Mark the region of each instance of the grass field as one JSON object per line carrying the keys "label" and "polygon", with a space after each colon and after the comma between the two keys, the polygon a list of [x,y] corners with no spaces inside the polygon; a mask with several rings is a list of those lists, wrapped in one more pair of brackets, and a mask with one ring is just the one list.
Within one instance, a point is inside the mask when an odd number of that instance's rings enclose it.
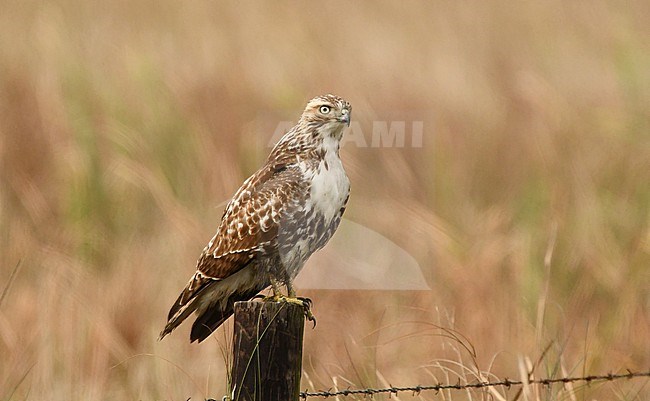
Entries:
{"label": "grass field", "polygon": [[[320,389],[474,380],[477,365],[485,377],[518,378],[533,365],[535,378],[649,369],[650,357],[650,2],[543,2],[309,2],[235,3],[159,1],[5,0],[0,17],[0,290],[7,289],[0,301],[0,400],[181,400],[220,397],[226,393],[226,369],[221,350],[230,340],[230,325],[199,346],[189,344],[187,325],[157,343],[167,310],[194,270],[194,262],[216,228],[223,206],[242,181],[262,163],[277,123],[296,120],[309,97],[334,92],[352,102],[355,135],[340,152],[353,184],[346,223],[383,237],[418,263],[429,290],[303,290],[314,300],[318,326],[305,334],[303,388]],[[650,400],[650,381],[636,380],[570,388],[526,389],[520,400]],[[406,146],[372,146],[373,123],[405,121]],[[483,392],[447,392],[400,399],[488,400]],[[338,254],[335,246],[305,269],[327,269]],[[423,124],[421,147],[412,145],[412,122]],[[341,240],[360,250],[362,237],[350,236]],[[456,341],[439,328],[452,329],[467,339]],[[477,354],[471,355],[464,347],[470,342]]]}

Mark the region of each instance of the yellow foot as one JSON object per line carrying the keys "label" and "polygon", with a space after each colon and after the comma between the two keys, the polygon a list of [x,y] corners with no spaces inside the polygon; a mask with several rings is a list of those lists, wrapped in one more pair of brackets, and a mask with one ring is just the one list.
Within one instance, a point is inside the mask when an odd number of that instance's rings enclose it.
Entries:
{"label": "yellow foot", "polygon": [[311,307],[313,303],[311,299],[303,297],[289,297],[281,294],[279,295],[274,295],[263,297],[259,296],[254,298],[261,298],[263,302],[284,302],[297,305],[302,307],[304,311],[305,318],[309,321],[313,323],[313,329],[316,325],[316,319],[311,311]]}

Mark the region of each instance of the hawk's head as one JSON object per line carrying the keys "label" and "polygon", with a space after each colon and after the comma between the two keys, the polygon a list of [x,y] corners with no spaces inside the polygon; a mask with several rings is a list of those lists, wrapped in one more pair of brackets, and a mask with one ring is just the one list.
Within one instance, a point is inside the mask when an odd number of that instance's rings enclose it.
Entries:
{"label": "hawk's head", "polygon": [[301,123],[305,123],[310,126],[315,127],[323,134],[328,133],[340,139],[343,130],[346,125],[349,126],[351,114],[351,105],[343,99],[335,95],[327,94],[328,95],[319,96],[309,101],[300,119]]}

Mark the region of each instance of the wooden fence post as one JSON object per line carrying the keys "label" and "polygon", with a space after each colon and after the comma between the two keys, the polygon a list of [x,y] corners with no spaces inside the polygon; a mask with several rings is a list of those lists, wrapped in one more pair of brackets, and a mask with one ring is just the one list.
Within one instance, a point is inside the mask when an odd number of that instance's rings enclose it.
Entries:
{"label": "wooden fence post", "polygon": [[304,310],[301,306],[284,302],[249,302],[235,302],[234,311],[233,360],[231,376],[231,396],[233,401],[299,401],[302,361],[302,348],[304,325]]}

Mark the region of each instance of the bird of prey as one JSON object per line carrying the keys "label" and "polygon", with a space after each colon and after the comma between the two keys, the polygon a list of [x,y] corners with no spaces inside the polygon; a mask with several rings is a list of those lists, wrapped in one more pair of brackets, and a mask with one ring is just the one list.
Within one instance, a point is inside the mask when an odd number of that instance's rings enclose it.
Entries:
{"label": "bird of prey", "polygon": [[[159,335],[161,340],[194,312],[197,316],[190,334],[191,342],[204,340],[232,314],[235,301],[249,301],[270,285],[273,294],[263,299],[270,301],[281,301],[295,303],[304,307],[306,316],[312,321],[311,300],[297,297],[292,282],[310,256],[325,245],[338,227],[349,197],[350,184],[339,156],[340,141],[345,127],[350,125],[351,105],[338,96],[328,94],[310,100],[296,125],[287,132],[274,147],[264,165],[246,180],[227,205],[216,234],[204,249],[197,262],[197,270],[169,311],[167,324]],[[280,291],[282,285],[286,286],[287,296]]]}

